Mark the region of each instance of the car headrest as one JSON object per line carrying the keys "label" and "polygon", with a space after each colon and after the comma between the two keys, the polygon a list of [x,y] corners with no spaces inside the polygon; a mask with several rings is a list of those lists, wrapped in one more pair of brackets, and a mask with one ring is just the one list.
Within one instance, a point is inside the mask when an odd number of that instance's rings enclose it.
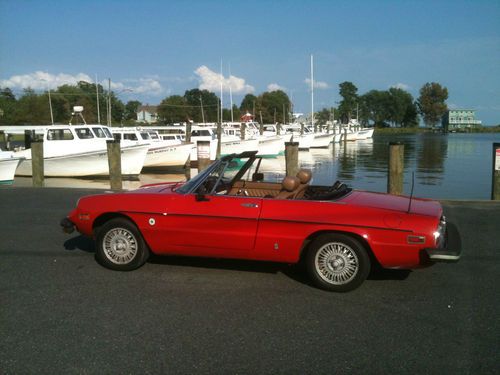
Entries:
{"label": "car headrest", "polygon": [[286,176],[283,181],[282,184],[282,188],[289,192],[291,192],[298,188],[300,185],[300,180],[296,177],[290,176]]}
{"label": "car headrest", "polygon": [[309,183],[312,177],[312,173],[310,170],[306,169],[300,169],[296,176],[300,181],[301,184],[305,184]]}

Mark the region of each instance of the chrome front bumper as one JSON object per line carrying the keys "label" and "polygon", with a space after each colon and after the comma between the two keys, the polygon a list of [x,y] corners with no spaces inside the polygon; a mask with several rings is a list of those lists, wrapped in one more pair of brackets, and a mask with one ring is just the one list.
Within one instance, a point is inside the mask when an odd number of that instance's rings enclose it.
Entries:
{"label": "chrome front bumper", "polygon": [[72,222],[66,217],[61,220],[60,224],[64,232],[69,234],[73,232],[75,230],[75,226],[73,222]]}

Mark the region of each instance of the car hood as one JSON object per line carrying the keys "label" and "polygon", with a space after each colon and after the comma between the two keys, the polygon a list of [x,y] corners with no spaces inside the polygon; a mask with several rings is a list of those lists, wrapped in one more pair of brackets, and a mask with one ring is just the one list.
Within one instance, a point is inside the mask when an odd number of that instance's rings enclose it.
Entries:
{"label": "car hood", "polygon": [[175,182],[171,183],[163,183],[144,185],[137,189],[129,192],[129,193],[138,194],[164,193],[168,193],[172,191],[181,186],[185,182]]}
{"label": "car hood", "polygon": [[439,202],[432,200],[417,198],[412,198],[410,203],[410,198],[405,196],[400,196],[387,194],[362,191],[353,191],[353,192],[340,201],[353,205],[376,208],[385,209],[401,212],[408,212],[421,215],[440,217],[442,213],[442,208]]}

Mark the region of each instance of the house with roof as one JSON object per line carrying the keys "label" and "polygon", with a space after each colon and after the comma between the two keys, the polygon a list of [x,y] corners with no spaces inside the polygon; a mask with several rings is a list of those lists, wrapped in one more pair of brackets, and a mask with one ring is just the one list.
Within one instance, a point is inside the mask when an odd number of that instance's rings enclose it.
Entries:
{"label": "house with roof", "polygon": [[157,106],[149,105],[143,105],[138,108],[136,113],[137,117],[137,122],[152,124],[150,123],[156,123],[158,120]]}

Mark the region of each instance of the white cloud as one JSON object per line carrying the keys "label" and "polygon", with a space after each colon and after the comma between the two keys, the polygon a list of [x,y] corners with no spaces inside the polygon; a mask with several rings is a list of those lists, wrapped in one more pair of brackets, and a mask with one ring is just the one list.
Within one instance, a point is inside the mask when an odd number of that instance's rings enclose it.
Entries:
{"label": "white cloud", "polygon": [[401,89],[407,91],[411,89],[411,86],[408,85],[403,83],[399,83],[392,85],[391,88],[396,88]]}
{"label": "white cloud", "polygon": [[[122,82],[115,82],[111,81],[111,86],[112,90],[119,92],[129,92],[137,94],[158,95],[164,92],[164,89],[160,83],[157,79],[149,78],[140,78],[138,79],[127,79],[123,81],[127,83],[126,85]],[[108,85],[108,80],[103,80],[101,83],[105,89]]]}
{"label": "white cloud", "polygon": [[[327,89],[330,87],[327,82],[317,81],[315,79],[314,84],[314,88],[319,89]],[[307,78],[303,81],[310,87],[311,83],[311,79],[309,78]]]}
{"label": "white cloud", "polygon": [[279,90],[286,91],[286,88],[276,83],[272,83],[268,85],[267,88],[268,91],[275,91]]}
{"label": "white cloud", "polygon": [[207,67],[203,65],[196,69],[194,72],[199,78],[199,88],[202,90],[207,90],[213,92],[219,92],[222,82],[222,87],[224,92],[229,92],[230,88],[233,93],[251,93],[255,91],[254,87],[250,85],[246,84],[245,79],[241,78],[231,75],[227,78],[220,74],[211,70]]}
{"label": "white cloud", "polygon": [[73,75],[62,73],[55,75],[41,71],[37,71],[33,73],[13,76],[5,80],[0,80],[0,86],[4,87],[8,87],[12,89],[23,89],[29,87],[35,90],[44,90],[49,87],[53,89],[65,84],[74,85],[79,81],[94,82],[87,74],[80,73]]}
{"label": "white cloud", "polygon": [[[94,83],[94,79],[84,73],[80,73],[73,75],[63,73],[55,74],[51,74],[47,72],[37,71],[36,72],[22,75],[16,75],[4,80],[0,80],[0,87],[8,87],[12,89],[20,89],[31,88],[35,90],[45,90],[48,88],[55,89],[60,86],[66,84],[71,85],[75,85],[80,81]],[[147,94],[156,95],[161,94],[164,90],[159,81],[153,77],[148,78],[127,79],[122,82],[116,81],[111,81],[111,89],[117,92],[131,92],[139,94]],[[108,80],[106,79],[99,82],[106,90],[108,86]]]}

